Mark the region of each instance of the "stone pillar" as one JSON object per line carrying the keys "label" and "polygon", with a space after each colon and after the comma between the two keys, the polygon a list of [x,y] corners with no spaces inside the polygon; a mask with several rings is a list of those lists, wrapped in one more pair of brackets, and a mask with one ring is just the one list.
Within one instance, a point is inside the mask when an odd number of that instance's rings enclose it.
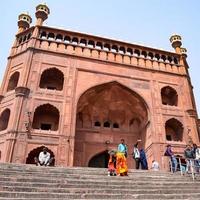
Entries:
{"label": "stone pillar", "polygon": [[[22,143],[25,145],[22,147],[20,152],[18,151],[19,155],[16,154],[15,150],[15,143],[17,142],[16,139],[18,138],[19,134],[19,127],[20,121],[22,114],[23,107],[25,99],[29,96],[30,90],[29,88],[23,87],[17,87],[16,89],[15,87],[15,93],[16,97],[15,98],[15,102],[12,110],[11,111],[12,119],[10,128],[9,126],[10,131],[8,131],[6,142],[7,149],[6,162],[15,162],[17,157],[19,161],[20,156],[21,154],[22,156],[22,151],[25,150],[25,146],[26,144],[25,140],[26,136],[22,138],[24,138]],[[21,157],[20,161],[22,159]],[[14,156],[15,153],[16,155]]]}

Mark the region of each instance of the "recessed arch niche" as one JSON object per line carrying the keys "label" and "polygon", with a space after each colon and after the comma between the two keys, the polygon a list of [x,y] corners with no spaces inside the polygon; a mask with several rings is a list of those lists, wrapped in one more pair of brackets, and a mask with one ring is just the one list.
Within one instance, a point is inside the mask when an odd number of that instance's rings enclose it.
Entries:
{"label": "recessed arch niche", "polygon": [[[79,99],[77,104],[76,127],[75,138],[74,161],[74,166],[88,166],[88,159],[96,155],[100,152],[105,151],[110,148],[116,148],[122,138],[124,138],[126,142],[130,147],[130,153],[132,150],[131,148],[138,139],[142,139],[143,143],[140,144],[144,146],[146,135],[146,128],[148,120],[148,110],[147,105],[143,98],[134,91],[123,85],[117,82],[109,82],[109,83],[98,85],[89,89],[82,94]],[[101,126],[96,127],[97,121]]]}

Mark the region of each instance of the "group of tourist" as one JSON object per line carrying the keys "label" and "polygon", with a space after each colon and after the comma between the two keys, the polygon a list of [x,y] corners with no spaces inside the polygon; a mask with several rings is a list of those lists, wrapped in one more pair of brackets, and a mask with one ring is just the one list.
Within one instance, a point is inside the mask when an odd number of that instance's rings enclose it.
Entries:
{"label": "group of tourist", "polygon": [[[170,144],[168,144],[165,152],[164,155],[169,157],[170,159],[171,167],[171,171],[176,173],[178,165],[179,164],[179,170],[183,171],[184,172],[188,172],[192,170],[192,168],[196,172],[200,172],[199,167],[200,169],[200,148],[195,144],[191,145],[187,145],[184,151],[184,156],[186,164],[184,165],[183,163],[178,163],[177,158],[172,150],[172,148]],[[108,152],[109,154],[108,169],[108,176],[127,176],[128,174],[127,158],[128,156],[128,148],[126,144],[125,143],[124,139],[121,139],[121,143],[118,146],[117,150],[111,150]],[[145,152],[143,148],[138,149],[138,145],[141,140],[138,140],[136,144],[133,145],[133,150],[131,154],[133,159],[135,160],[135,163],[136,169],[148,170],[148,165]],[[34,158],[36,165],[41,166],[49,166],[54,161],[54,157],[51,157],[46,147],[45,146],[39,154],[39,156]],[[151,169],[155,171],[159,170],[159,163],[155,160],[152,161]]]}
{"label": "group of tourist", "polygon": [[[182,163],[179,163],[180,170],[187,173],[193,169],[190,168],[194,167],[195,171],[198,172],[199,172],[200,164],[200,148],[195,144],[191,145],[186,145],[186,147],[184,151],[184,156],[186,164]],[[177,170],[178,163],[177,160],[177,156],[176,158],[171,148],[171,145],[167,145],[167,148],[164,155],[170,157],[171,164],[171,168],[172,172],[176,172]]]}
{"label": "group of tourist", "polygon": [[[118,147],[117,151],[112,150],[108,152],[110,156],[109,158],[108,165],[108,176],[127,176],[128,174],[127,158],[128,154],[128,148],[126,144],[125,143],[124,139],[121,139],[121,143],[118,146]],[[143,148],[139,149],[138,146],[139,142],[141,142],[141,140],[138,140],[136,144],[134,145],[132,154],[131,154],[133,158],[135,161],[136,169],[148,170],[148,165],[145,152]],[[155,170],[159,170],[159,163],[154,160],[153,159],[152,165],[152,169]]]}
{"label": "group of tourist", "polygon": [[185,151],[184,150],[184,155],[186,162],[186,166],[185,171],[188,172],[192,170],[191,168],[194,166],[194,168],[195,172],[199,172],[200,164],[200,148],[195,144],[194,143],[191,147],[191,145],[187,145]]}

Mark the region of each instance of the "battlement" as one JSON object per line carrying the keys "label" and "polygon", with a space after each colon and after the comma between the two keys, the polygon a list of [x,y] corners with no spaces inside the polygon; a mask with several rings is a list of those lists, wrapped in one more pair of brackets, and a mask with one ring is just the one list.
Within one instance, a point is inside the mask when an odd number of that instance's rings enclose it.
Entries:
{"label": "battlement", "polygon": [[153,48],[111,39],[92,35],[76,32],[64,30],[48,27],[43,26],[39,26],[39,33],[36,38],[36,42],[34,46],[28,44],[33,32],[34,26],[24,32],[17,35],[17,44],[15,48],[14,54],[20,53],[30,47],[42,50],[50,51],[78,56],[86,57],[91,59],[95,59],[129,65],[137,66],[145,68],[150,68],[152,69],[177,73],[185,74],[185,70],[180,65],[180,58],[181,54],[176,53]]}

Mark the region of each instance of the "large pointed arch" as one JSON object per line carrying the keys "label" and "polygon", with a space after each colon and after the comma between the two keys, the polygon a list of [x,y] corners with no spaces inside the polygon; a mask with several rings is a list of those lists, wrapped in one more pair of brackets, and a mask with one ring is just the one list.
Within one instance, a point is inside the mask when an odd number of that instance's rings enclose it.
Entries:
{"label": "large pointed arch", "polygon": [[80,99],[84,94],[90,90],[100,86],[103,86],[109,84],[116,84],[120,85],[136,95],[137,97],[141,99],[141,100],[145,106],[147,110],[148,114],[148,119],[150,122],[150,114],[149,112],[150,108],[142,93],[141,93],[138,91],[132,90],[134,89],[124,84],[119,81],[112,80],[114,81],[110,81],[99,84],[95,84],[88,88],[83,91],[78,97],[78,99],[76,103],[76,109],[78,104],[78,103]]}
{"label": "large pointed arch", "polygon": [[[77,103],[76,111],[77,115],[76,120],[75,146],[74,161],[74,165],[81,166],[86,166],[87,164],[88,156],[92,156],[100,151],[107,149],[106,143],[110,143],[116,147],[119,142],[121,138],[125,137],[125,139],[131,147],[138,139],[142,139],[143,143],[143,147],[145,142],[146,136],[146,131],[147,125],[149,121],[149,108],[145,100],[136,92],[118,82],[114,81],[92,87],[82,93]],[[137,130],[132,132],[132,129],[137,126]],[[101,125],[97,129],[96,122]],[[91,149],[84,152],[83,149],[88,149],[87,148]],[[112,138],[112,141],[106,139],[108,138]],[[105,123],[109,123],[109,126],[105,125]],[[114,127],[117,123],[117,128]],[[83,155],[79,157],[80,153]],[[82,149],[82,152],[79,151]]]}

